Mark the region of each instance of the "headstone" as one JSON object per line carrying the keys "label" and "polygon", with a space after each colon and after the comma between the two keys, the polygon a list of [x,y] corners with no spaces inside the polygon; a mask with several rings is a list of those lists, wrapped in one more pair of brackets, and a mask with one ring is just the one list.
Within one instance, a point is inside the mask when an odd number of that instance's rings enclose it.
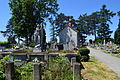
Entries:
{"label": "headstone", "polygon": [[41,52],[41,49],[37,48],[35,48],[34,47],[33,52]]}
{"label": "headstone", "polygon": [[48,61],[48,54],[45,54],[44,56],[44,60],[47,61]]}
{"label": "headstone", "polygon": [[73,80],[83,80],[81,79],[81,75],[80,72],[81,74],[80,68],[80,64],[78,63],[74,63],[73,66]]}
{"label": "headstone", "polygon": [[106,45],[105,40],[104,41],[103,45]]}
{"label": "headstone", "polygon": [[71,60],[71,65],[73,65],[73,63],[76,63],[76,57],[72,57]]}
{"label": "headstone", "polygon": [[37,44],[33,50],[33,52],[41,52],[41,45],[39,44]]}
{"label": "headstone", "polygon": [[33,75],[34,80],[42,80],[42,65],[40,63],[36,63],[34,64],[34,68],[33,72],[34,76]]}
{"label": "headstone", "polygon": [[12,62],[8,62],[10,63],[6,63],[5,72],[5,76],[6,74],[5,80],[14,80],[14,63]]}

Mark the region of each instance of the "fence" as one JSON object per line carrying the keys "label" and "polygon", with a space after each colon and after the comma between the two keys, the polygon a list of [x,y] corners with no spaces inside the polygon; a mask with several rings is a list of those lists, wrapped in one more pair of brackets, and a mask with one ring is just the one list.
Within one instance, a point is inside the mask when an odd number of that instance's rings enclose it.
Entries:
{"label": "fence", "polygon": [[[43,72],[46,70],[48,70],[50,72],[57,72],[58,73],[63,72],[63,73],[69,70],[72,70],[73,80],[82,80],[81,75],[81,70],[83,67],[84,66],[80,63],[78,63],[77,64],[76,59],[74,56],[72,59],[71,57],[71,65],[67,68],[69,69],[63,70],[58,71],[60,70],[53,70],[47,69],[44,65],[43,67],[43,63],[34,63],[33,66],[34,64],[33,73],[33,80],[43,80],[43,74],[44,76]],[[6,75],[5,80],[14,80],[14,75],[15,77],[14,70],[15,72],[14,67],[14,63],[13,62],[9,62],[8,64],[7,62],[5,69],[5,73]],[[47,64],[47,62],[48,57],[47,56],[45,58]],[[43,69],[44,67],[44,71]]]}

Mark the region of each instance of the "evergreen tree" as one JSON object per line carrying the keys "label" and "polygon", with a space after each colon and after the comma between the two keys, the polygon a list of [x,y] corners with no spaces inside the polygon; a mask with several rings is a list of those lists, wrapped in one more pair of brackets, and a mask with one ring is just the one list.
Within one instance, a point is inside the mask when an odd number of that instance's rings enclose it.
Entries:
{"label": "evergreen tree", "polygon": [[56,30],[55,33],[56,31],[56,36],[58,36],[59,32],[64,29],[65,26],[67,22],[66,23],[67,16],[63,13],[58,14],[55,18],[55,20],[53,20],[53,26],[54,28],[52,29]]}
{"label": "evergreen tree", "polygon": [[99,25],[98,26],[99,22],[99,12],[96,12],[92,13],[92,14],[88,16],[87,21],[87,23],[86,23],[88,27],[87,26],[87,30],[89,30],[88,33],[90,36],[91,34],[94,35],[95,40],[94,41],[96,44],[97,36],[97,32]]}
{"label": "evergreen tree", "polygon": [[98,31],[97,32],[98,36],[98,40],[99,38],[103,44],[104,40],[106,41],[104,42],[109,42],[111,38],[110,39],[112,31],[109,29],[110,24],[109,26],[108,22],[112,24],[111,20],[110,19],[116,14],[112,12],[111,11],[106,9],[106,5],[103,5],[101,9],[100,10],[99,14],[100,18],[99,21],[100,19],[99,26],[100,24]]}
{"label": "evergreen tree", "polygon": [[[55,39],[56,41],[56,37],[60,34],[58,33],[63,30],[66,26],[71,26],[72,27],[76,26],[75,22],[75,18],[74,20],[73,16],[67,16],[63,13],[61,13],[57,15],[54,20],[52,19],[50,19],[51,27],[52,25],[50,36],[51,34],[52,39]],[[69,25],[69,23],[70,23],[70,24]]]}
{"label": "evergreen tree", "polygon": [[101,24],[98,30],[98,38],[101,44],[102,43],[103,45],[105,39],[105,42],[109,42],[111,40],[110,36],[111,38],[111,33],[114,32],[109,29],[109,25],[105,23],[101,23]]}
{"label": "evergreen tree", "polygon": [[88,28],[86,23],[87,21],[86,22],[87,18],[87,14],[82,14],[84,15],[80,15],[77,22],[76,21],[77,25],[77,30],[79,31],[79,35],[78,35],[80,39],[80,41],[79,41],[82,46],[83,44],[86,40],[85,38],[88,36],[86,36],[88,33],[88,29],[86,28]]}
{"label": "evergreen tree", "polygon": [[1,31],[1,33],[2,33],[4,37],[6,37],[9,43],[14,44],[16,43],[15,38],[16,40],[16,36],[14,32],[13,25],[13,18],[10,18],[6,27],[6,31]]}
{"label": "evergreen tree", "polygon": [[119,18],[119,22],[118,27],[114,34],[114,40],[115,44],[119,44],[120,46],[120,10],[118,13]]}
{"label": "evergreen tree", "polygon": [[50,35],[52,40],[55,41],[57,39],[58,33],[57,26],[56,28],[55,22],[52,18],[50,21],[51,25],[50,32],[51,30]]}
{"label": "evergreen tree", "polygon": [[1,31],[1,34],[2,32],[4,37],[14,36],[14,34],[13,23],[13,19],[11,17],[11,20],[10,18],[6,27],[6,31]]}

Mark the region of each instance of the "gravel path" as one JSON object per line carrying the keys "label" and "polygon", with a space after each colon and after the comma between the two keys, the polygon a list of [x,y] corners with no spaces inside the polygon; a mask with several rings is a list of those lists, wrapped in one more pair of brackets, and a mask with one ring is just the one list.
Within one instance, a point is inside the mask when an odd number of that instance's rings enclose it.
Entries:
{"label": "gravel path", "polygon": [[88,47],[89,50],[90,48],[90,55],[94,56],[94,57],[102,62],[112,69],[115,73],[117,73],[120,78],[120,58],[117,58],[108,54],[101,52],[98,50],[93,49]]}

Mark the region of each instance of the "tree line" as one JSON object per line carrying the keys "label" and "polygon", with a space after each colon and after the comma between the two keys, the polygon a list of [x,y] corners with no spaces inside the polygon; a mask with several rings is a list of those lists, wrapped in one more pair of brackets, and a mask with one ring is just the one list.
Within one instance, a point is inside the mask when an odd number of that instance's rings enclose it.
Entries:
{"label": "tree line", "polygon": [[[93,13],[89,15],[86,13],[79,16],[78,19],[74,19],[74,17],[72,16],[67,16],[63,13],[58,14],[56,18],[52,21],[52,25],[53,25],[51,29],[52,33],[51,31],[51,35],[54,39],[57,35],[58,37],[59,32],[66,26],[66,24],[70,22],[72,25],[72,27],[79,31],[80,43],[82,44],[86,41],[86,37],[90,35],[93,35],[95,40],[94,41],[95,43],[99,43],[103,44],[105,40],[105,43],[112,41],[113,42],[116,44],[120,44],[120,28],[119,30],[120,26],[119,28],[120,24],[120,20],[119,18],[119,23],[118,28],[115,32],[114,39],[114,41],[112,37],[111,39],[111,35],[113,31],[111,30],[110,29],[110,24],[113,24],[111,20],[116,14],[115,12],[114,14],[114,12],[107,9],[106,6],[107,5],[102,5],[102,6],[99,11],[93,12]],[[120,18],[120,13],[120,12],[117,13]],[[68,20],[71,19],[71,21]]]}
{"label": "tree line", "polygon": [[[107,9],[106,10],[106,5],[103,5],[101,9],[100,7],[100,10],[92,13],[93,14],[88,15],[87,13],[80,15],[77,20],[72,16],[67,16],[63,13],[58,13],[59,7],[59,3],[58,5],[57,0],[9,0],[9,5],[11,12],[12,15],[8,22],[8,23],[6,26],[6,31],[1,31],[5,37],[7,37],[9,42],[11,43],[15,43],[15,39],[18,38],[18,40],[26,39],[25,40],[27,44],[34,42],[33,39],[33,35],[36,28],[38,24],[44,23],[44,37],[46,33],[45,30],[46,22],[48,21],[50,22],[52,27],[51,30],[51,34],[50,34],[53,40],[58,36],[60,31],[63,30],[67,23],[71,23],[71,26],[75,28],[75,29],[79,31],[80,42],[83,43],[86,41],[86,37],[89,35],[94,35],[96,44],[97,43],[103,43],[104,39],[107,42],[111,41],[111,33],[114,32],[110,30],[110,24],[112,24],[111,18],[112,18],[117,14],[113,12]],[[120,44],[120,12],[118,12],[119,19],[119,23],[118,28],[115,32],[114,41],[116,44]],[[45,40],[45,37],[44,38]]]}

